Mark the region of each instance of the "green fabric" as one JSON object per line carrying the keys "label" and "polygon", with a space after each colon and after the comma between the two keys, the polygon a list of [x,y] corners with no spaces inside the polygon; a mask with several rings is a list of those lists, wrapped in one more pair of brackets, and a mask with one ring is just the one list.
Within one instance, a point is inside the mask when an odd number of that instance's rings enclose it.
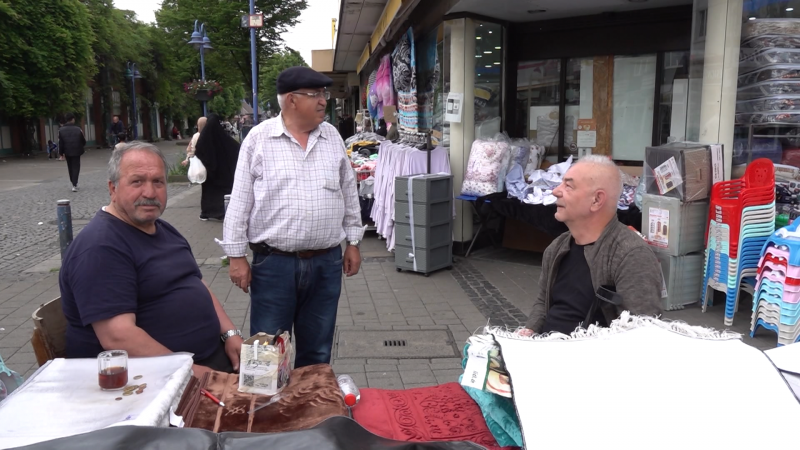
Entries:
{"label": "green fabric", "polygon": [[[520,425],[512,399],[506,398],[498,395],[462,385],[462,387],[479,406],[488,427],[499,445],[503,447],[508,446],[513,446],[522,447],[523,443]],[[462,361],[462,368],[466,366],[469,344],[464,347],[464,355]],[[459,379],[460,383],[463,374]]]}

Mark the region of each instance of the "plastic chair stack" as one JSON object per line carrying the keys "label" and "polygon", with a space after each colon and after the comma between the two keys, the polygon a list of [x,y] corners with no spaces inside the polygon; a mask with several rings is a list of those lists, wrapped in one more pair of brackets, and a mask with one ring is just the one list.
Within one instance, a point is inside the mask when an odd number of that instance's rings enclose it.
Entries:
{"label": "plastic chair stack", "polygon": [[716,183],[712,189],[709,214],[709,222],[706,232],[705,268],[702,294],[701,298],[703,311],[713,302],[713,296],[709,295],[709,288],[726,293],[725,326],[733,325],[733,317],[738,308],[738,301],[740,289],[743,284],[754,289],[763,246],[775,229],[775,176],[774,165],[770,160],[762,158],[754,161],[749,165],[744,176],[740,179]]}
{"label": "plastic chair stack", "polygon": [[792,224],[777,231],[765,242],[763,255],[759,263],[756,288],[753,297],[753,312],[751,324],[751,338],[761,326],[777,333],[779,346],[793,343],[800,340],[800,327],[797,322],[800,317],[800,230],[800,220],[795,220]]}

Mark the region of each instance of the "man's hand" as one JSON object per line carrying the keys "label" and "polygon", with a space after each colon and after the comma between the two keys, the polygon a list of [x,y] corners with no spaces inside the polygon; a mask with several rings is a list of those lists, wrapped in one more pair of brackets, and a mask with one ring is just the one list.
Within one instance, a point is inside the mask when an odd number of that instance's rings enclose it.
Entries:
{"label": "man's hand", "polygon": [[185,167],[188,163],[188,161],[187,160],[183,160],[182,162],[181,160],[181,165]]}
{"label": "man's hand", "polygon": [[229,267],[229,273],[231,281],[238,287],[242,289],[247,294],[251,280],[251,269],[246,257],[229,257],[230,264]]}
{"label": "man's hand", "polygon": [[240,362],[241,348],[243,344],[243,339],[237,335],[234,335],[227,339],[225,343],[225,351],[233,367],[234,372],[238,374]]}
{"label": "man's hand", "polygon": [[350,277],[357,274],[359,270],[361,262],[360,250],[357,246],[348,245],[346,248],[343,261],[343,273],[348,277]]}
{"label": "man's hand", "polygon": [[527,328],[523,328],[517,331],[517,333],[518,335],[527,337],[532,336],[536,333],[533,332],[533,330]]}

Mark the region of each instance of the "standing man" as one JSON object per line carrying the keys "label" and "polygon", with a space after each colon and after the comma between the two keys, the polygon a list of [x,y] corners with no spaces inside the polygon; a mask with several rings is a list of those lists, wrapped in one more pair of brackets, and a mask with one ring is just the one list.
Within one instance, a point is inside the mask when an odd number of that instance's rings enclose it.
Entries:
{"label": "standing man", "polygon": [[[243,142],[237,164],[232,195],[225,218],[222,247],[230,259],[230,277],[232,282],[246,293],[251,290],[251,334],[293,330],[297,352],[295,366],[300,367],[320,363],[329,363],[343,272],[348,277],[357,274],[361,263],[359,244],[363,234],[355,177],[336,127],[324,122],[331,79],[309,68],[293,67],[283,71],[277,78],[278,100],[282,110],[279,115],[253,128]],[[253,251],[252,267],[245,258],[247,246]],[[341,244],[345,239],[348,243],[343,253]]]}
{"label": "standing man", "polygon": [[112,119],[111,131],[112,141],[113,142],[112,147],[116,146],[117,143],[119,143],[119,135],[125,132],[124,126],[120,119],[118,115],[114,115]]}
{"label": "standing man", "polygon": [[80,170],[80,158],[84,151],[86,140],[81,128],[75,124],[75,115],[68,112],[65,116],[66,123],[63,127],[59,129],[59,148],[61,152],[66,158],[69,175],[72,186],[72,192],[78,192],[78,181]]}

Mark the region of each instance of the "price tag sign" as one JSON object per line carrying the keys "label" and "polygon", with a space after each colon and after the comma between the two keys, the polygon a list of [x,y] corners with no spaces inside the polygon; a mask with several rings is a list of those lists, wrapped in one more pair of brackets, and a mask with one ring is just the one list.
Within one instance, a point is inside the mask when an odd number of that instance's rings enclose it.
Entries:
{"label": "price tag sign", "polygon": [[461,384],[472,388],[483,390],[485,386],[486,382],[489,365],[488,351],[492,348],[491,344],[472,344],[468,350],[468,358]]}

